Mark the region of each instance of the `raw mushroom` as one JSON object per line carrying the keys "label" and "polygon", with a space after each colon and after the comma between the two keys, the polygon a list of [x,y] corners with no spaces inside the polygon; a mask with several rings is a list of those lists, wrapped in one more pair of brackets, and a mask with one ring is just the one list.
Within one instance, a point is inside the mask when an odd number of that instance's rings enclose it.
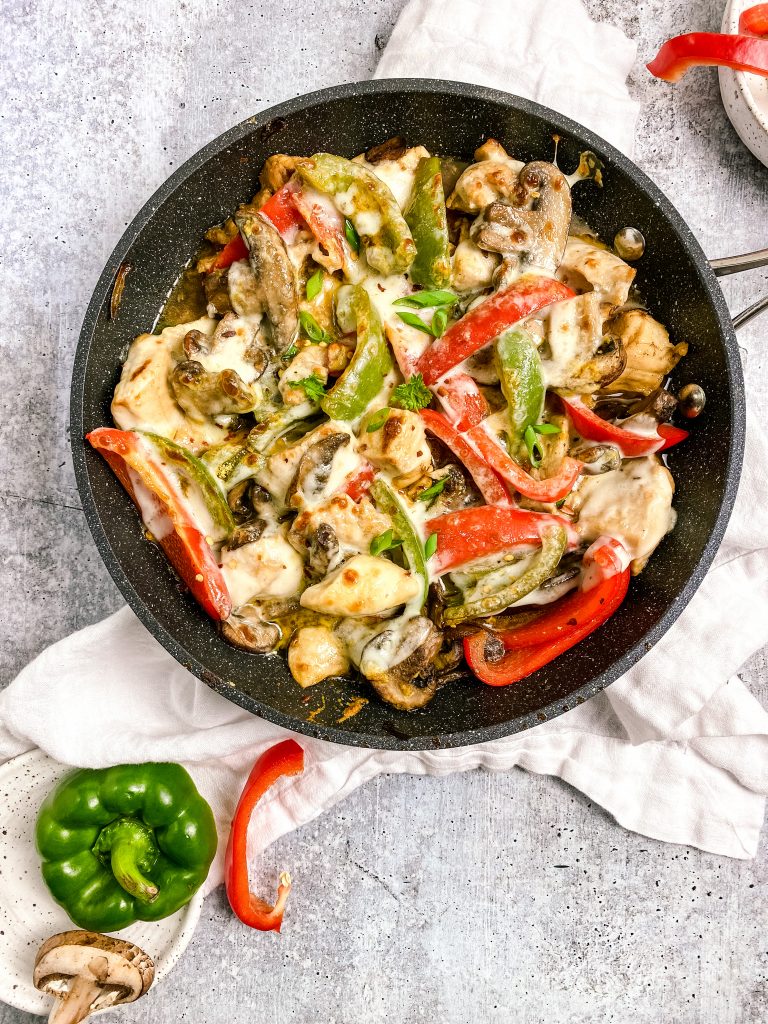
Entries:
{"label": "raw mushroom", "polygon": [[[501,253],[506,257],[514,255],[531,265],[554,272],[559,264],[566,245],[572,210],[570,189],[566,178],[554,164],[542,161],[535,161],[528,164],[520,171],[518,205],[501,202],[492,202],[473,226],[471,234],[477,245],[483,250]],[[525,208],[532,199],[532,208]]]}
{"label": "raw mushroom", "polygon": [[387,629],[380,633],[367,644],[362,655],[360,669],[381,698],[400,710],[410,711],[423,707],[432,699],[440,684],[433,663],[441,648],[443,641],[442,635],[430,619],[420,616],[410,620],[402,631]]}
{"label": "raw mushroom", "polygon": [[296,337],[298,326],[298,294],[295,272],[283,240],[272,224],[247,207],[241,207],[235,215],[235,221],[249,250],[250,264],[257,281],[265,314],[270,324],[273,346],[279,355],[288,350]]}
{"label": "raw mushroom", "polygon": [[49,1024],[77,1024],[95,1012],[134,1001],[146,993],[154,980],[154,963],[147,953],[132,943],[95,932],[73,930],[53,935],[40,947],[35,961],[33,983],[38,990],[53,995],[57,1000],[50,1013]]}

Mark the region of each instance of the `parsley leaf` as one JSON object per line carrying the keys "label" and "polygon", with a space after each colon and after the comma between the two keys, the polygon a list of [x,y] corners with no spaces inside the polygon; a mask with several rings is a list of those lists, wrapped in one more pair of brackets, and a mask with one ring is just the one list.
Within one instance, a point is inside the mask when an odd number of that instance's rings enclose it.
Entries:
{"label": "parsley leaf", "polygon": [[302,329],[310,340],[316,344],[323,343],[329,343],[333,340],[328,333],[320,326],[312,315],[304,310],[299,310],[299,318]]}
{"label": "parsley leaf", "polygon": [[438,535],[432,532],[427,539],[424,546],[424,555],[426,560],[429,560],[436,552],[438,545]]}
{"label": "parsley leaf", "polygon": [[411,411],[417,411],[428,406],[432,399],[432,394],[428,387],[424,384],[422,374],[412,375],[407,382],[397,385],[392,394],[391,403],[397,403],[401,408]]}
{"label": "parsley leaf", "polygon": [[458,298],[454,293],[446,290],[436,290],[434,291],[422,291],[416,292],[411,295],[400,298],[394,301],[392,305],[399,305],[408,306],[414,308],[427,308],[441,306],[452,306],[457,302]]}
{"label": "parsley leaf", "polygon": [[366,427],[366,433],[370,433],[374,432],[382,427],[388,418],[390,410],[386,406],[374,414],[371,418]]}
{"label": "parsley leaf", "polygon": [[439,496],[445,488],[448,477],[444,477],[438,479],[430,486],[416,496],[418,501],[431,502]]}
{"label": "parsley leaf", "polygon": [[353,223],[347,217],[344,222],[344,228],[345,236],[350,246],[355,253],[359,253],[360,249],[360,239],[357,231]]}
{"label": "parsley leaf", "polygon": [[326,394],[324,383],[319,376],[313,373],[310,376],[294,382],[290,382],[289,386],[293,388],[299,388],[303,390],[307,398],[313,402],[319,402],[322,397]]}
{"label": "parsley leaf", "polygon": [[318,270],[307,280],[306,287],[306,297],[308,301],[312,300],[318,295],[322,288],[323,282],[323,274],[322,270]]}
{"label": "parsley leaf", "polygon": [[393,529],[390,528],[379,535],[373,538],[370,544],[370,555],[377,556],[388,550],[398,547],[402,545],[402,540],[395,539]]}

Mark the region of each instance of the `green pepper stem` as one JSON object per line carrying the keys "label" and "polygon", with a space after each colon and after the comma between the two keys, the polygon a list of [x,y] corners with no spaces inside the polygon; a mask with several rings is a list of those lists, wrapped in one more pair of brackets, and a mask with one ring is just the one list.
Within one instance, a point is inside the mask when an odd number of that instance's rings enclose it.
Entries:
{"label": "green pepper stem", "polygon": [[145,902],[152,902],[158,898],[159,888],[143,875],[136,861],[143,855],[144,851],[138,848],[131,840],[116,842],[111,849],[110,862],[113,873],[117,881],[126,892]]}

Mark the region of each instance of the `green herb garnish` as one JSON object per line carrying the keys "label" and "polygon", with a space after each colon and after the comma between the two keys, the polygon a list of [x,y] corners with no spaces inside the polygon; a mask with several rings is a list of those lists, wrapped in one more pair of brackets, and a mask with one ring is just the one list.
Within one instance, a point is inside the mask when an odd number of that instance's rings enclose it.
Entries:
{"label": "green herb garnish", "polygon": [[318,270],[307,280],[306,287],[306,297],[308,301],[312,300],[318,295],[322,288],[323,282],[323,274],[322,270]]}
{"label": "green herb garnish", "polygon": [[304,310],[298,311],[301,326],[306,335],[312,342],[317,344],[324,343],[329,343],[333,340],[328,333],[320,326],[312,315]]}
{"label": "green herb garnish", "polygon": [[438,535],[432,532],[427,539],[424,546],[424,555],[426,560],[430,559],[435,553],[438,546]]}
{"label": "green herb garnish", "polygon": [[407,382],[395,386],[390,403],[397,403],[401,408],[411,411],[417,411],[428,406],[432,398],[432,394],[428,387],[424,384],[422,374],[414,374]]}
{"label": "green herb garnish", "polygon": [[449,314],[447,307],[440,307],[435,312],[432,321],[432,332],[435,338],[441,337],[446,328]]}
{"label": "green herb garnish", "polygon": [[434,337],[431,326],[427,324],[418,316],[416,314],[403,312],[398,312],[398,317],[405,323],[429,335]]}
{"label": "green herb garnish", "polygon": [[446,290],[437,290],[433,291],[420,291],[393,301],[393,305],[399,305],[408,306],[414,308],[426,308],[442,306],[452,306],[457,302],[458,298],[454,293]]}
{"label": "green herb garnish", "polygon": [[297,354],[299,350],[297,345],[294,343],[282,354],[281,359],[285,361],[290,361]]}
{"label": "green herb garnish", "polygon": [[360,240],[359,235],[353,223],[347,217],[344,222],[344,230],[345,236],[350,246],[355,253],[359,253],[360,249]]}
{"label": "green herb garnish", "polygon": [[531,464],[535,469],[540,466],[543,455],[543,450],[538,439],[538,435],[546,435],[557,434],[560,432],[558,427],[552,424],[544,423],[528,425],[524,433],[524,439],[528,452]]}
{"label": "green herb garnish", "polygon": [[379,535],[373,538],[370,544],[370,555],[377,556],[388,550],[398,547],[402,545],[402,540],[395,539],[393,529],[390,528]]}
{"label": "green herb garnish", "polygon": [[294,382],[289,383],[289,387],[302,389],[309,400],[313,402],[319,402],[326,394],[324,383],[320,377],[313,373],[310,376]]}
{"label": "green herb garnish", "polygon": [[386,407],[384,407],[376,412],[372,417],[366,427],[366,433],[370,433],[374,432],[382,427],[388,418],[390,410]]}
{"label": "green herb garnish", "polygon": [[433,484],[417,495],[417,500],[432,503],[443,491],[447,482],[448,477],[444,477],[435,481]]}

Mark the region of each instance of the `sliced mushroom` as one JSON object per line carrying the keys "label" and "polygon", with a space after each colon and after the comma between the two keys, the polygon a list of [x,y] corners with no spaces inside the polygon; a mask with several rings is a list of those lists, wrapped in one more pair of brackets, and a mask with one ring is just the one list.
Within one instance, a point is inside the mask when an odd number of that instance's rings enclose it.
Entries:
{"label": "sliced mushroom", "polygon": [[262,511],[271,510],[272,502],[271,495],[251,478],[246,478],[235,485],[227,494],[227,501],[236,521],[241,523],[252,518],[253,514]]}
{"label": "sliced mushroom", "polygon": [[298,326],[298,295],[295,271],[282,238],[272,224],[247,207],[239,210],[235,215],[235,220],[249,250],[250,264],[257,281],[265,314],[270,324],[273,346],[278,353],[286,352],[296,337]]}
{"label": "sliced mushroom", "polygon": [[616,470],[621,466],[621,454],[617,448],[611,445],[592,445],[587,447],[575,449],[572,455],[584,464],[582,470],[587,475],[598,475]]}
{"label": "sliced mushroom", "polygon": [[535,161],[528,164],[520,171],[517,205],[501,202],[492,202],[473,226],[471,234],[477,245],[483,250],[502,253],[507,257],[514,255],[526,263],[554,272],[560,263],[566,245],[572,210],[570,189],[564,175],[554,164],[543,161]]}
{"label": "sliced mushroom", "polygon": [[187,415],[194,419],[224,415],[243,414],[251,410],[255,403],[255,396],[236,371],[228,369],[217,372],[208,372],[201,363],[195,360],[185,360],[174,367],[171,376],[171,385],[177,402]]}
{"label": "sliced mushroom", "polygon": [[403,156],[408,147],[405,139],[400,136],[395,136],[385,141],[366,150],[365,155],[366,162],[374,165],[384,160],[396,160]]}
{"label": "sliced mushroom", "polygon": [[323,522],[319,524],[317,528],[311,535],[308,542],[308,565],[313,576],[317,579],[324,577],[335,563],[339,554],[339,542],[335,532],[329,524]]}
{"label": "sliced mushroom", "polygon": [[132,943],[95,932],[74,930],[53,935],[40,947],[35,960],[33,983],[38,990],[54,996],[57,1000],[49,1017],[50,1024],[78,1024],[92,1013],[135,1001],[147,992],[154,980],[154,963],[147,953]]}
{"label": "sliced mushroom", "polygon": [[[678,399],[670,392],[662,388],[658,388],[649,395],[632,404],[625,415],[631,418],[640,414],[653,416],[660,423],[669,421],[678,407]],[[631,424],[621,424],[627,429],[631,430]]]}
{"label": "sliced mushroom", "polygon": [[360,669],[381,698],[400,710],[415,710],[424,706],[432,699],[440,683],[433,663],[442,646],[443,636],[429,618],[420,616],[410,619],[403,630],[386,629],[371,640],[363,650]]}
{"label": "sliced mushroom", "polygon": [[339,432],[322,438],[308,448],[301,458],[294,477],[286,493],[286,506],[295,507],[306,501],[316,500],[321,497],[330,477],[336,452],[350,443],[350,434]]}
{"label": "sliced mushroom", "polygon": [[227,539],[226,543],[222,546],[222,551],[231,551],[253,542],[259,540],[266,528],[267,524],[264,519],[256,518],[236,528]]}
{"label": "sliced mushroom", "polygon": [[223,638],[234,646],[251,653],[269,653],[275,649],[281,638],[281,631],[274,622],[265,621],[262,608],[258,603],[249,603],[241,607],[225,621],[220,623],[220,631]]}

